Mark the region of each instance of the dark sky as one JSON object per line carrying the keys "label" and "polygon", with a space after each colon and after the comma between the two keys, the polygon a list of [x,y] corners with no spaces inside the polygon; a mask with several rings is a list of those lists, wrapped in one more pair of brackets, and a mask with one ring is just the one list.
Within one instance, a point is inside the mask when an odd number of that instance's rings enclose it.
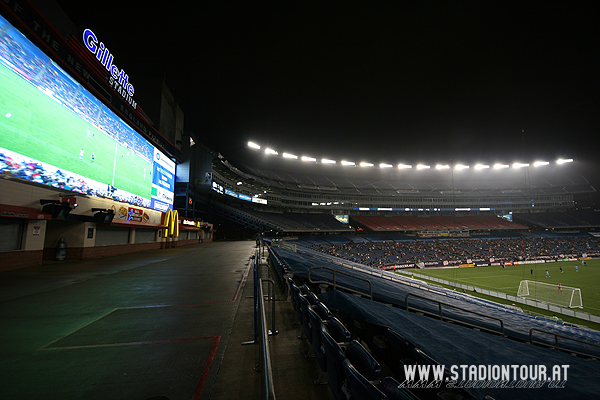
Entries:
{"label": "dark sky", "polygon": [[160,2],[160,7],[120,2],[96,2],[91,10],[89,3],[71,0],[56,0],[76,24],[91,28],[110,49],[135,84],[136,75],[165,76],[184,112],[186,129],[192,131],[208,146],[226,155],[245,152],[248,139],[298,154],[377,163],[458,161],[511,162],[524,159],[568,157],[593,161],[598,155],[599,108],[599,2],[526,2],[486,1],[400,2],[388,8],[365,2],[208,2]]}

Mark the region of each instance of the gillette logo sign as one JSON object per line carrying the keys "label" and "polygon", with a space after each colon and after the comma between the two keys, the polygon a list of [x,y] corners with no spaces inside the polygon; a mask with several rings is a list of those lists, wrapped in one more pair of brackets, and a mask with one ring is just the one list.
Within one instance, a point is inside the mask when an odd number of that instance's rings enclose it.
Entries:
{"label": "gillette logo sign", "polygon": [[[121,94],[123,98],[131,103],[132,99],[131,98],[135,91],[134,87],[128,81],[128,76],[124,71],[113,64],[113,56],[105,46],[103,42],[99,42],[95,34],[89,29],[85,29],[83,33],[83,40],[86,47],[106,69],[111,75],[111,86]],[[116,85],[117,83],[121,86],[122,90],[117,90]]]}

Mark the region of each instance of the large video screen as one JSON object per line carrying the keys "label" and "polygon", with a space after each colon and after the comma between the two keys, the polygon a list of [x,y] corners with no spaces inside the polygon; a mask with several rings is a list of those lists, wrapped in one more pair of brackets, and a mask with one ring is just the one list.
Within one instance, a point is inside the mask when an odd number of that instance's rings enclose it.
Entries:
{"label": "large video screen", "polygon": [[122,120],[32,43],[0,15],[0,172],[9,173],[16,177],[88,195],[108,198],[162,211],[173,207],[175,172],[175,163]]}

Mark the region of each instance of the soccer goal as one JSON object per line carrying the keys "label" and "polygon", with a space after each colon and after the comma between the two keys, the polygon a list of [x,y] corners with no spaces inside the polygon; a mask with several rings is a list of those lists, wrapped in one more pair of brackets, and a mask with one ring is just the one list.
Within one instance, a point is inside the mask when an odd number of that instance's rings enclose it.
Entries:
{"label": "soccer goal", "polygon": [[561,306],[571,308],[582,308],[582,298],[580,289],[561,285],[542,282],[538,282],[529,280],[522,280],[520,283],[517,295],[519,297],[529,298],[534,300]]}

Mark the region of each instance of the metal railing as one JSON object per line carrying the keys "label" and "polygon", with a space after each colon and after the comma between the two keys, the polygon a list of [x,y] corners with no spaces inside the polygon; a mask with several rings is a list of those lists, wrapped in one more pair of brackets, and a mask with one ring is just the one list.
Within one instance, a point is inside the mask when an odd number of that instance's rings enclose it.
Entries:
{"label": "metal railing", "polygon": [[[334,289],[340,288],[360,294],[367,294],[356,289],[339,285],[338,286],[336,275],[341,274],[367,283],[369,287],[369,291],[368,295],[372,301],[373,297],[373,293],[372,286],[371,282],[367,279],[360,277],[356,275],[352,274],[329,267],[323,266],[317,266],[309,268],[308,273],[308,278],[311,283],[317,284],[321,283],[328,284],[333,284]],[[311,272],[317,269],[322,269],[332,271],[333,275],[333,282],[325,281],[313,281],[311,277]]]}
{"label": "metal railing", "polygon": [[259,305],[258,309],[259,331],[259,335],[260,371],[262,375],[261,384],[261,398],[267,400],[276,400],[273,377],[270,348],[269,343],[269,335],[275,332],[274,326],[275,322],[275,300],[271,297],[270,299],[273,305],[272,316],[272,329],[270,332],[267,326],[267,320],[265,310],[264,299],[262,284],[264,281],[271,283],[271,291],[274,282],[270,279],[259,279],[258,292],[258,301]]}
{"label": "metal railing", "polygon": [[410,296],[416,297],[433,302],[438,304],[439,311],[438,315],[441,320],[451,321],[460,324],[487,331],[494,333],[499,333],[492,329],[445,316],[443,316],[442,305],[460,310],[472,314],[498,321],[500,324],[500,332],[502,336],[506,336],[504,328],[504,324],[502,319],[488,315],[463,308],[458,306],[445,303],[412,293],[407,293],[405,300],[405,309],[408,311],[413,310],[434,316],[436,315],[435,313],[418,308],[409,306],[408,300]]}
{"label": "metal railing", "polygon": [[[557,349],[558,350],[577,354],[577,355],[589,357],[594,358],[598,358],[598,355],[592,355],[568,348],[567,346],[559,346],[559,337],[567,340],[595,347],[600,348],[600,345],[593,343],[573,338],[563,335],[551,332],[536,328],[531,328],[529,332],[529,343]],[[537,331],[554,337],[555,344],[553,345],[545,342],[535,341],[534,343],[533,336],[533,331]]]}

